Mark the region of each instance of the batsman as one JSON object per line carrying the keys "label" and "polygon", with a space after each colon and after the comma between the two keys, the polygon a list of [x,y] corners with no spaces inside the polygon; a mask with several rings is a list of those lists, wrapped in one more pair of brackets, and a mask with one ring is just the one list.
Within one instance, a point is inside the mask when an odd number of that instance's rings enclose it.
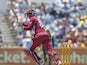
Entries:
{"label": "batsman", "polygon": [[34,13],[35,13],[35,10],[33,9],[28,9],[26,15],[27,13],[27,17],[31,20],[30,21],[29,23],[23,23],[23,29],[27,31],[28,30],[33,30],[35,32],[33,38],[32,39],[33,43],[30,49],[31,50],[27,50],[25,51],[29,56],[30,54],[32,58],[33,57],[35,61],[36,61],[38,65],[45,65],[45,64],[42,60],[37,54],[34,50],[39,46],[42,44],[44,46],[45,50],[49,57],[53,59],[56,65],[61,65],[61,60],[59,55],[58,57],[58,55],[54,50],[51,43],[49,36],[49,35],[45,30],[43,24],[42,25],[41,20],[36,17]]}

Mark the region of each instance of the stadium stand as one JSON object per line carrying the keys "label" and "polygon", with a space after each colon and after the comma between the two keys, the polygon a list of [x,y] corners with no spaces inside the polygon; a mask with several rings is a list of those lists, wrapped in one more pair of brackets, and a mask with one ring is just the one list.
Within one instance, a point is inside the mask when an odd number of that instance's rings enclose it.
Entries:
{"label": "stadium stand", "polygon": [[68,2],[64,1],[58,4],[57,4],[56,0],[54,3],[49,3],[43,2],[39,3],[37,2],[33,2],[33,0],[32,1],[32,2],[28,0],[9,0],[8,5],[11,5],[13,9],[16,14],[13,13],[12,9],[9,8],[8,10],[8,14],[7,17],[9,22],[10,28],[10,29],[15,31],[16,36],[17,40],[17,43],[22,43],[23,38],[24,40],[23,36],[24,37],[30,38],[28,37],[32,35],[29,35],[29,31],[28,30],[27,35],[21,28],[21,23],[25,22],[26,20],[27,22],[26,18],[25,13],[28,8],[35,8],[36,14],[36,16],[42,20],[42,22],[45,26],[45,28],[49,29],[52,36],[53,34],[55,42],[54,43],[55,47],[61,47],[61,45],[64,41],[65,42],[71,41],[71,46],[74,47],[86,47],[87,45],[86,41],[87,39],[87,12],[86,14],[87,9],[86,4],[82,4],[85,2],[73,2],[75,1]]}

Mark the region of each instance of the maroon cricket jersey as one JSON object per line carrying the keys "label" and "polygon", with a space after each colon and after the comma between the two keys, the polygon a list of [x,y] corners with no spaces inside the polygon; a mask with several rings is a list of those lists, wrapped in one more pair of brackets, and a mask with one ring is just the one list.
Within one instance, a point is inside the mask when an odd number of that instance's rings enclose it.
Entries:
{"label": "maroon cricket jersey", "polygon": [[39,33],[44,34],[46,33],[43,25],[40,19],[39,19],[35,17],[31,17],[30,19],[30,23],[25,26],[24,29],[27,30],[34,30],[35,31],[35,35]]}

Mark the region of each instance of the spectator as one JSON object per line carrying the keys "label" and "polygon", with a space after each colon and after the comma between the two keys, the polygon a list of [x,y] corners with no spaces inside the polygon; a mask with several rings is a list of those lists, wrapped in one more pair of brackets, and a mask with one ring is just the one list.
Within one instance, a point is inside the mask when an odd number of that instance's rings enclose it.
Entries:
{"label": "spectator", "polygon": [[3,43],[3,39],[1,35],[0,38],[0,43]]}

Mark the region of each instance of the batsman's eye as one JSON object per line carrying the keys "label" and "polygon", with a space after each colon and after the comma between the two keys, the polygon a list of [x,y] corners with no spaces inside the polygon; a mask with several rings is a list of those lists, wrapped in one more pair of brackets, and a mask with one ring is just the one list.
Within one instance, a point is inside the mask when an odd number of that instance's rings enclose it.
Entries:
{"label": "batsman's eye", "polygon": [[27,15],[31,15],[33,13],[27,13]]}

